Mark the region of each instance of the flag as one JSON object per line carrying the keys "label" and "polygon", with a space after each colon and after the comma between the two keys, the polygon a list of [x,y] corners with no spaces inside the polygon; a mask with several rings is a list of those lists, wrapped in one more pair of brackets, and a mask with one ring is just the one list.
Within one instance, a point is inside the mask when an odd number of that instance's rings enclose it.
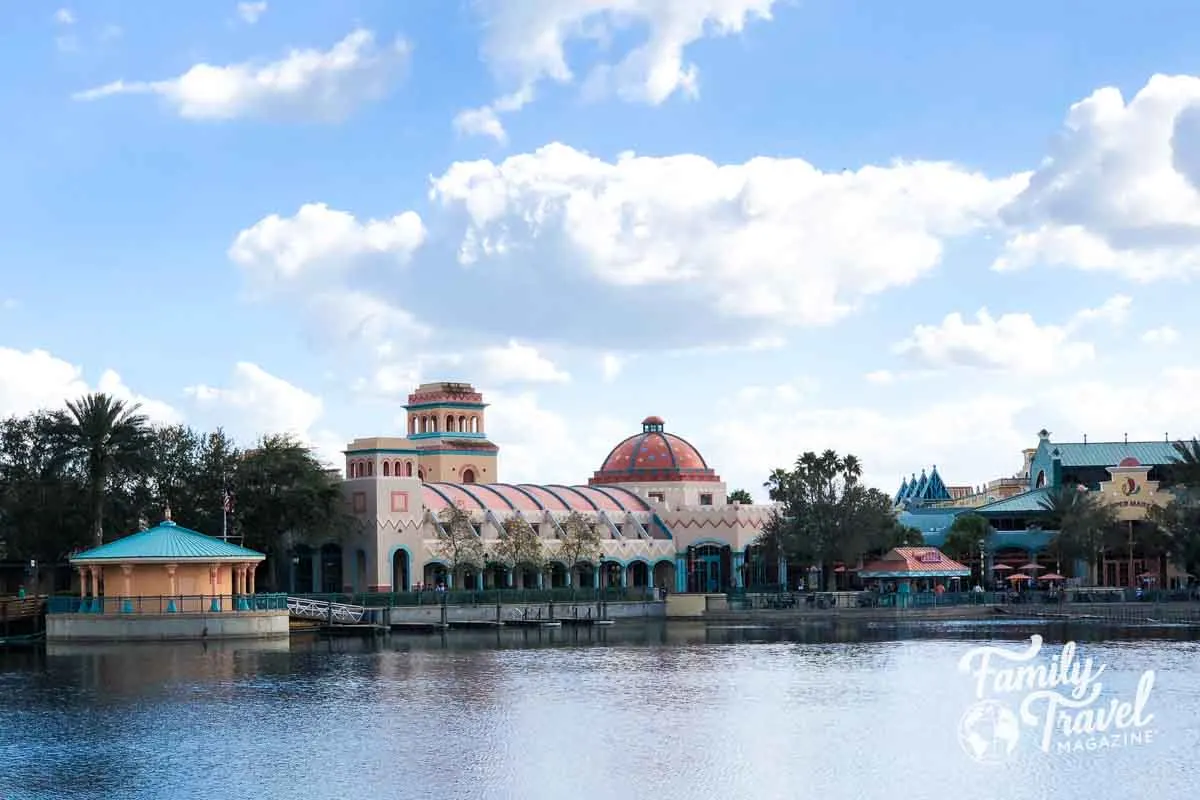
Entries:
{"label": "flag", "polygon": [[226,489],[223,495],[223,511],[226,513],[232,513],[234,505],[232,494]]}

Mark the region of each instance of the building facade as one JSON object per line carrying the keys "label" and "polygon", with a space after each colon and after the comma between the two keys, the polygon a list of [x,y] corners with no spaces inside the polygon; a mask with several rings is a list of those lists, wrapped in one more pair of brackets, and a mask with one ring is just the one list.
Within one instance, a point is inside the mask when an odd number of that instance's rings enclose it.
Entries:
{"label": "building facade", "polygon": [[[293,556],[292,588],[297,591],[401,592],[437,585],[458,589],[612,586],[659,587],[674,591],[715,591],[745,585],[747,551],[772,514],[773,507],[728,503],[726,485],[693,444],[667,430],[662,418],[644,418],[641,429],[615,445],[586,483],[513,484],[501,482],[499,448],[487,438],[483,396],[470,384],[442,382],[421,385],[408,397],[406,435],[357,439],[346,446],[344,492],[356,525],[341,541]],[[465,510],[486,548],[497,543],[505,519],[519,515],[540,535],[549,562],[545,569],[510,571],[495,563],[463,568],[451,575],[438,537],[439,513],[453,505]],[[568,564],[556,558],[566,516],[580,513],[602,539],[600,564]]]}

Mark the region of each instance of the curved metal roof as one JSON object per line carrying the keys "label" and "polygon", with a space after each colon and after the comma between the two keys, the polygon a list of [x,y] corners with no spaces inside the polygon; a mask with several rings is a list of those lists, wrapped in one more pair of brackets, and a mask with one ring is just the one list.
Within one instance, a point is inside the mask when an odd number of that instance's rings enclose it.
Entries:
{"label": "curved metal roof", "polygon": [[71,563],[152,561],[156,562],[197,561],[260,561],[265,558],[264,554],[177,525],[168,520],[154,527],[83,552],[71,557]]}

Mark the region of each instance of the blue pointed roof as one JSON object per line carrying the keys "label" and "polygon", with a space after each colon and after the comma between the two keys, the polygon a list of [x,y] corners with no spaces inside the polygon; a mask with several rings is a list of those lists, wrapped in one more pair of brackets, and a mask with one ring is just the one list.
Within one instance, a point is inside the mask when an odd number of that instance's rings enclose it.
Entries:
{"label": "blue pointed roof", "polygon": [[925,488],[925,492],[922,499],[930,501],[940,501],[951,500],[952,498],[949,492],[937,470],[936,464],[934,465]]}
{"label": "blue pointed roof", "polygon": [[908,489],[908,482],[906,478],[904,478],[900,487],[895,496],[895,503],[898,504],[902,502],[906,497]]}
{"label": "blue pointed roof", "polygon": [[177,525],[168,519],[154,527],[119,539],[75,555],[69,560],[73,563],[91,562],[146,561],[169,562],[206,561],[260,561],[265,558],[264,554]]}

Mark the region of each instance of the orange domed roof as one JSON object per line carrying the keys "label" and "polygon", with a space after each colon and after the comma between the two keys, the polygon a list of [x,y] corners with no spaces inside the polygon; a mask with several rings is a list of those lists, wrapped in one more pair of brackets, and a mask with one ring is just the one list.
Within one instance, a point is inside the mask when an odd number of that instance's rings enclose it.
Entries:
{"label": "orange domed roof", "polygon": [[697,481],[719,482],[720,478],[707,464],[697,449],[683,438],[665,432],[662,417],[648,416],[642,422],[642,432],[626,438],[610,451],[600,468],[589,481],[590,484]]}

